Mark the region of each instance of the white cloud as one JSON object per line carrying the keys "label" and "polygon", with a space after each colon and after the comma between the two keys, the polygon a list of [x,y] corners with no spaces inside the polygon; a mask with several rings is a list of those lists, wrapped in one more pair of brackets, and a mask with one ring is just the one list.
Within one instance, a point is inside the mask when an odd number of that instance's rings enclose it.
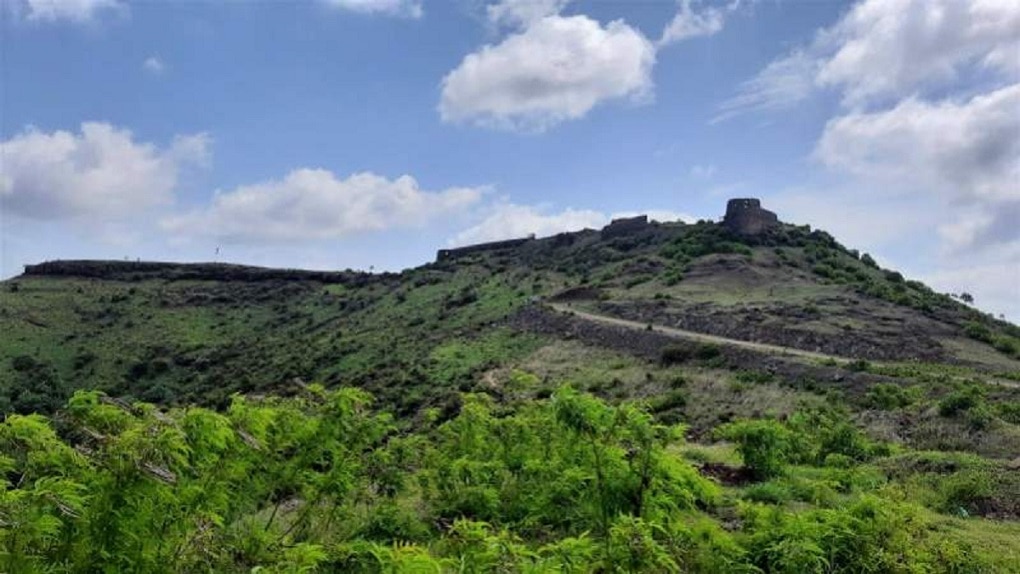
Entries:
{"label": "white cloud", "polygon": [[652,92],[651,70],[655,61],[655,47],[638,31],[618,19],[603,26],[585,15],[567,17],[548,16],[533,23],[521,32],[510,35],[499,44],[486,46],[464,58],[460,65],[443,79],[439,110],[444,121],[473,123],[484,126],[531,131],[541,131],[561,122],[581,118],[602,101],[624,99],[639,100]]}
{"label": "white cloud", "polygon": [[3,3],[17,15],[23,15],[28,21],[49,22],[66,21],[78,23],[83,23],[91,21],[102,11],[114,9],[123,9],[127,6],[118,0],[8,0]]}
{"label": "white cloud", "polygon": [[1013,0],[865,0],[856,4],[833,26],[819,31],[810,46],[793,50],[790,54],[774,61],[741,87],[737,95],[722,104],[720,119],[746,111],[778,109],[791,106],[820,88],[838,89],[846,106],[857,107],[919,94],[948,86],[968,74],[985,74],[1013,81],[1020,73],[1018,42],[1020,35],[1020,3]]}
{"label": "white cloud", "polygon": [[810,96],[815,91],[815,77],[820,63],[813,57],[802,51],[796,51],[789,55],[774,61],[752,78],[743,82],[737,94],[721,103],[718,114],[712,119],[712,124],[751,110],[770,111],[788,108]]}
{"label": "white cloud", "polygon": [[717,171],[717,167],[711,163],[707,165],[695,165],[691,167],[690,172],[691,176],[697,179],[705,180],[712,179],[715,175]]}
{"label": "white cloud", "polygon": [[463,212],[481,200],[483,190],[478,188],[452,188],[436,192],[422,191],[414,178],[406,175],[392,180],[372,173],[356,173],[342,180],[328,170],[303,168],[292,171],[283,179],[242,186],[228,192],[216,194],[207,208],[167,218],[162,223],[163,229],[179,236],[202,235],[238,242],[293,241],[335,238],[355,233],[420,226],[439,217]]}
{"label": "white cloud", "polygon": [[494,207],[489,215],[481,222],[459,233],[449,243],[455,246],[523,237],[533,233],[537,236],[546,236],[567,231],[576,231],[587,228],[599,228],[609,221],[603,213],[591,210],[577,210],[570,207],[559,213],[547,214],[542,209],[531,206],[504,203]]}
{"label": "white cloud", "polygon": [[154,75],[161,75],[165,69],[163,62],[157,56],[149,56],[143,63],[143,69],[147,72]]}
{"label": "white cloud", "polygon": [[504,26],[512,28],[525,28],[529,25],[547,16],[559,14],[572,0],[500,0],[486,7],[488,20],[496,26]]}
{"label": "white cloud", "polygon": [[706,36],[711,36],[721,31],[724,26],[726,11],[734,9],[738,4],[736,3],[725,9],[714,7],[705,8],[699,12],[693,9],[691,0],[680,0],[680,7],[677,13],[664,30],[658,43],[660,47],[692,38]]}
{"label": "white cloud", "polygon": [[814,153],[826,166],[854,175],[864,180],[906,191],[930,195],[932,200],[947,202],[955,206],[959,219],[944,229],[946,236],[958,247],[1020,239],[1020,138],[1020,83],[961,102],[949,100],[936,103],[908,99],[889,110],[871,113],[855,112],[829,121]]}
{"label": "white cloud", "polygon": [[1020,38],[1020,4],[1014,0],[868,0],[857,5],[831,30],[821,38],[822,43],[833,43],[837,48],[826,60],[818,75],[820,85],[841,87],[847,103],[858,104],[879,97],[895,97],[954,80],[965,66],[972,64],[1008,73],[1016,73],[1020,64],[1018,42]]}
{"label": "white cloud", "polygon": [[422,2],[418,0],[321,0],[327,5],[338,8],[365,14],[378,14],[401,17],[420,18],[423,14]]}
{"label": "white cloud", "polygon": [[150,208],[171,203],[179,172],[184,165],[206,162],[210,138],[203,134],[177,137],[168,148],[160,149],[152,143],[136,142],[130,132],[107,123],[82,123],[80,134],[62,131],[47,133],[31,128],[1,143],[4,161],[0,168],[0,197],[12,214],[38,219],[84,218],[94,222],[113,220],[142,212]]}
{"label": "white cloud", "polygon": [[449,122],[467,122],[486,127],[533,132],[540,132],[562,122],[581,118],[602,102],[614,100],[642,101],[651,96],[653,88],[652,73],[658,48],[694,37],[714,35],[722,30],[726,15],[740,8],[741,0],[733,0],[727,4],[695,9],[698,0],[678,0],[678,12],[664,30],[660,40],[654,44],[642,32],[618,19],[604,25],[585,15],[563,16],[562,12],[573,0],[498,0],[486,6],[487,20],[497,29],[508,29],[514,31],[496,44],[489,44],[466,56],[458,66],[443,78],[439,111],[443,120]]}
{"label": "white cloud", "polygon": [[461,232],[449,241],[450,245],[456,246],[523,237],[534,234],[538,237],[550,236],[561,232],[578,231],[584,229],[600,229],[613,219],[621,217],[630,217],[643,214],[656,221],[674,221],[681,220],[690,221],[694,219],[688,215],[666,210],[649,210],[638,212],[625,212],[608,215],[597,210],[567,208],[557,213],[550,213],[544,207],[514,204],[504,202],[492,206],[487,217],[477,224]]}

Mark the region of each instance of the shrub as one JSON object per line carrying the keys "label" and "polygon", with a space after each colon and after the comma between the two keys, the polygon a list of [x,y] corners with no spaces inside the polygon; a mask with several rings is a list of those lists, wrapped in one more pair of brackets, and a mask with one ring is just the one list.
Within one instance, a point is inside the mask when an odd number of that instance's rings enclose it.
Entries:
{"label": "shrub", "polygon": [[788,485],[773,481],[769,481],[763,483],[755,484],[748,487],[744,492],[744,498],[755,502],[771,504],[783,504],[792,500],[794,497]]}
{"label": "shrub", "polygon": [[857,359],[846,364],[845,367],[848,370],[856,372],[866,372],[871,369],[871,365],[869,361],[862,359]]}
{"label": "shrub", "polygon": [[687,396],[682,390],[673,390],[659,397],[653,401],[651,412],[659,413],[682,408],[687,404]]}
{"label": "shrub", "polygon": [[939,413],[943,416],[954,416],[962,412],[968,411],[982,403],[984,398],[984,389],[977,385],[973,384],[959,386],[959,387],[941,400],[938,405]]}
{"label": "shrub", "polygon": [[27,355],[20,355],[11,359],[12,368],[16,371],[25,372],[35,369],[39,363],[31,356]]}
{"label": "shrub", "polygon": [[854,461],[851,457],[845,454],[837,453],[830,453],[825,456],[823,463],[825,467],[829,468],[848,469],[853,467]]}
{"label": "shrub", "polygon": [[888,281],[899,284],[904,283],[904,278],[902,274],[898,272],[889,270],[884,270],[883,274]]}
{"label": "shrub", "polygon": [[1016,424],[1020,425],[1020,401],[1001,401],[996,406],[996,415],[1004,421],[1012,424]]}
{"label": "shrub", "polygon": [[781,475],[791,453],[793,436],[790,430],[776,420],[750,420],[730,423],[719,428],[719,437],[735,442],[747,468],[759,479],[766,479]]}
{"label": "shrub", "polygon": [[1004,337],[999,337],[994,339],[993,346],[998,351],[1008,355],[1017,355],[1020,351],[1020,347],[1015,339]]}
{"label": "shrub", "polygon": [[660,362],[664,365],[671,365],[684,363],[691,360],[694,356],[694,350],[687,346],[668,346],[663,348],[660,354]]}
{"label": "shrub", "polygon": [[774,381],[775,375],[771,373],[762,371],[743,370],[737,373],[736,378],[738,381],[751,384],[764,384]]}
{"label": "shrub", "polygon": [[983,430],[988,428],[995,421],[995,415],[992,409],[986,404],[982,402],[968,410],[966,419],[969,426],[974,430]]}
{"label": "shrub", "polygon": [[720,356],[722,352],[720,347],[718,345],[711,343],[701,343],[696,347],[695,356],[700,360],[709,360],[714,359]]}
{"label": "shrub", "polygon": [[683,272],[678,269],[672,269],[665,274],[663,281],[668,286],[673,286],[677,284],[683,280],[684,276]]}
{"label": "shrub", "polygon": [[910,392],[902,386],[892,383],[878,383],[868,391],[865,398],[865,402],[868,407],[883,410],[891,410],[908,406],[915,400]]}
{"label": "shrub", "polygon": [[974,320],[965,324],[964,331],[967,336],[973,339],[990,344],[993,342],[991,332],[987,326]]}
{"label": "shrub", "polygon": [[941,498],[939,509],[943,511],[958,514],[964,513],[971,514],[978,512],[980,504],[992,496],[993,490],[992,482],[986,471],[976,470],[969,470],[956,473],[940,481],[939,493]]}

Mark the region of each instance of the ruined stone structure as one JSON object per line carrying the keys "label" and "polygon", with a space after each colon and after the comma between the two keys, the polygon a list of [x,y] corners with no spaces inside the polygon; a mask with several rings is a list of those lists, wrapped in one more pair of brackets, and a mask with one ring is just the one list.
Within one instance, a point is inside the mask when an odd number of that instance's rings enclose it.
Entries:
{"label": "ruined stone structure", "polygon": [[779,220],[775,213],[761,208],[760,200],[755,198],[737,198],[728,201],[726,213],[723,220],[723,225],[731,232],[743,235],[757,235],[765,232],[779,225]]}
{"label": "ruined stone structure", "polygon": [[634,217],[614,219],[606,226],[601,230],[601,237],[604,239],[632,233],[645,229],[649,224],[647,215],[642,215]]}
{"label": "ruined stone structure", "polygon": [[517,247],[524,244],[535,240],[535,235],[531,233],[528,237],[508,240],[476,244],[458,248],[438,250],[436,258],[437,262],[447,261],[465,255],[485,251],[492,251]]}

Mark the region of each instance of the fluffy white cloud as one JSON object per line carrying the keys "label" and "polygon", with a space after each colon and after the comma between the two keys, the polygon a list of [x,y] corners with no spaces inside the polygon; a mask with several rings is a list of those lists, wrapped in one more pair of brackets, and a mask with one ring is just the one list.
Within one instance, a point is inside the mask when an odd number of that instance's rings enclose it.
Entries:
{"label": "fluffy white cloud", "polygon": [[652,91],[651,70],[655,61],[655,47],[640,32],[621,21],[613,21],[604,26],[589,17],[579,15],[570,17],[548,16],[533,23],[521,32],[510,35],[499,44],[486,46],[464,58],[460,65],[443,79],[439,110],[444,121],[455,122],[468,121],[487,126],[530,131],[540,131],[563,121],[581,118],[600,102],[617,99],[641,99]]}
{"label": "fluffy white cloud", "polygon": [[93,20],[99,12],[111,9],[121,9],[126,6],[118,0],[9,0],[4,3],[17,14],[24,16],[27,20],[45,22],[67,21],[81,23]]}
{"label": "fluffy white cloud", "polygon": [[959,246],[1007,241],[1020,238],[1020,137],[1020,83],[963,102],[947,101],[932,103],[909,99],[888,110],[873,113],[857,112],[833,119],[827,125],[815,151],[816,157],[829,167],[900,190],[918,192],[955,205],[960,219],[945,228],[946,236]]}
{"label": "fluffy white cloud", "polygon": [[721,112],[723,117],[750,110],[767,110],[790,106],[823,88],[834,88],[841,93],[845,104],[854,107],[914,95],[927,90],[943,88],[967,74],[987,74],[1014,80],[1020,72],[1017,40],[1020,36],[1020,3],[1012,0],[864,0],[853,6],[834,26],[819,31],[810,46],[798,49],[768,65],[755,77],[743,84],[735,97],[723,103]]}
{"label": "fluffy white cloud", "polygon": [[165,70],[165,66],[159,58],[155,56],[149,56],[143,63],[143,69],[147,72],[154,75],[160,75]]}
{"label": "fluffy white cloud", "polygon": [[641,212],[616,213],[609,215],[599,211],[568,208],[557,213],[549,213],[541,207],[508,203],[499,203],[490,208],[490,213],[484,220],[458,234],[448,242],[452,245],[456,246],[523,237],[533,234],[539,237],[548,236],[563,232],[576,231],[588,228],[599,229],[615,218],[646,214],[651,220],[661,221],[694,220],[690,216],[666,210],[648,210]]}
{"label": "fluffy white cloud", "polygon": [[204,162],[208,157],[209,138],[203,134],[180,136],[165,150],[150,143],[136,142],[130,132],[105,123],[83,123],[79,134],[63,131],[47,133],[31,128],[1,143],[4,158],[0,170],[0,195],[6,208],[17,215],[39,219],[84,217],[94,221],[121,218],[157,206],[171,203],[179,172],[184,165]]}
{"label": "fluffy white cloud", "polygon": [[321,0],[327,5],[355,12],[367,14],[380,14],[394,16],[414,18],[420,18],[423,14],[422,2],[418,0]]}
{"label": "fluffy white cloud", "polygon": [[820,69],[817,79],[821,85],[841,87],[848,103],[855,104],[886,96],[902,96],[920,88],[938,85],[955,79],[964,66],[972,64],[1008,73],[1016,73],[1020,63],[1017,44],[1020,37],[1020,4],[1014,0],[868,0],[857,5],[831,30],[821,36],[820,43],[833,45],[835,50]]}
{"label": "fluffy white cloud", "polygon": [[714,7],[709,7],[697,12],[691,6],[691,0],[680,0],[680,7],[677,13],[664,30],[658,44],[663,46],[685,40],[690,38],[714,35],[722,30],[725,22],[725,12],[734,9],[739,4],[735,3],[725,9]]}
{"label": "fluffy white cloud", "polygon": [[515,31],[497,43],[488,45],[466,56],[458,66],[444,77],[439,111],[444,121],[473,123],[484,127],[539,132],[562,122],[583,117],[598,104],[612,100],[640,101],[650,96],[653,88],[651,74],[658,48],[694,37],[714,35],[723,28],[726,15],[740,8],[741,0],[700,8],[697,0],[678,0],[679,9],[656,44],[620,19],[604,25],[585,15],[564,16],[560,14],[573,0],[498,0],[486,6],[487,19],[495,28]]}
{"label": "fluffy white cloud", "polygon": [[496,26],[504,26],[516,28],[523,28],[547,16],[559,14],[572,0],[500,0],[486,7],[488,20]]}
{"label": "fluffy white cloud", "polygon": [[422,191],[414,178],[406,175],[392,180],[372,173],[356,173],[345,179],[337,178],[332,172],[322,169],[296,169],[282,179],[238,187],[228,192],[216,194],[207,208],[167,218],[162,223],[163,229],[179,236],[199,235],[216,237],[227,241],[246,242],[329,239],[356,233],[422,225],[439,217],[465,211],[481,199],[484,190],[477,188],[452,188],[436,192]]}

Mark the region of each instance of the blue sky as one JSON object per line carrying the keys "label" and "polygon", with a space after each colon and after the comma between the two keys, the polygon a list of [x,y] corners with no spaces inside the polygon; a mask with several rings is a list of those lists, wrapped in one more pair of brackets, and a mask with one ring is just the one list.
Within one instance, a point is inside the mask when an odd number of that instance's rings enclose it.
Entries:
{"label": "blue sky", "polygon": [[127,2],[120,0],[1,0],[3,14],[0,194],[0,274],[11,277],[26,263],[55,258],[126,258],[227,261],[293,267],[398,269],[428,262],[439,247],[506,237],[599,226],[615,215],[647,212],[660,219],[719,217],[729,196],[758,196],[785,221],[811,224],[944,292],[970,291],[984,310],[1020,316],[1020,4],[996,0],[781,1],[331,0],[300,2]]}

